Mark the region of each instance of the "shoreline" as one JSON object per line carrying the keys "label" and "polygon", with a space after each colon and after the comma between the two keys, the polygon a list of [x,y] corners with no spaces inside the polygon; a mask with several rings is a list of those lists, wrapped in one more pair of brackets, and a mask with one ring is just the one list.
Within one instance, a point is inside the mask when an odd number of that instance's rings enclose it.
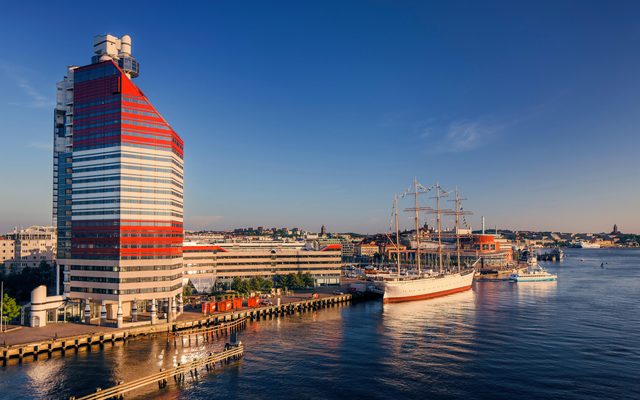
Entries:
{"label": "shoreline", "polygon": [[[215,313],[204,316],[200,313],[186,312],[177,318],[175,322],[122,328],[117,328],[71,323],[63,324],[75,328],[84,328],[85,332],[79,334],[55,337],[51,336],[47,339],[31,341],[27,340],[0,346],[0,360],[4,366],[11,365],[10,360],[17,360],[19,364],[27,356],[37,362],[42,354],[44,359],[50,358],[55,351],[65,355],[67,351],[77,351],[82,347],[112,343],[142,336],[152,336],[157,334],[179,332],[184,330],[203,329],[245,318],[258,321],[262,319],[288,315],[298,312],[320,309],[351,302],[354,297],[350,294],[334,295],[320,294],[318,298],[302,298],[290,297],[284,302],[279,305],[275,305],[252,308],[244,307],[227,312]],[[6,341],[8,335],[19,338],[23,336],[23,328],[16,331],[0,334],[0,340]],[[34,329],[61,328],[54,325],[48,325],[47,327]]]}

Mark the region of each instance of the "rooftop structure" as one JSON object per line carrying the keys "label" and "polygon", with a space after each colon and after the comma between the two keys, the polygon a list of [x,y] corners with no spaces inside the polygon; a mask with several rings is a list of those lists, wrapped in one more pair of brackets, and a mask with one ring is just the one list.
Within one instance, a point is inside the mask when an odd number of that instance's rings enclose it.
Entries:
{"label": "rooftop structure", "polygon": [[93,64],[109,60],[113,60],[129,78],[136,78],[139,74],[139,65],[137,61],[131,54],[132,48],[131,43],[132,43],[130,35],[125,35],[120,38],[109,34],[104,35],[99,35],[94,37],[94,55],[91,60]]}

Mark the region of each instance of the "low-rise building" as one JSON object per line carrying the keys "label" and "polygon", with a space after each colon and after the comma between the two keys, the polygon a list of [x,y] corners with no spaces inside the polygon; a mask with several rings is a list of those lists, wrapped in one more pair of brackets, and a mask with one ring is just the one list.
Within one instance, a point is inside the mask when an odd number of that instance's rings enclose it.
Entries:
{"label": "low-rise building", "polygon": [[377,244],[373,243],[362,243],[355,246],[355,252],[357,256],[366,257],[372,257],[376,255],[379,251],[379,248]]}
{"label": "low-rise building", "polygon": [[343,257],[348,258],[354,257],[355,253],[355,244],[349,240],[343,240],[341,243],[342,249],[342,253]]}
{"label": "low-rise building", "polygon": [[397,254],[397,253],[401,253],[401,258],[402,260],[402,255],[403,253],[407,253],[407,248],[406,246],[401,244],[396,247],[396,243],[384,243],[386,244],[380,246],[380,250],[382,254],[384,254],[385,258],[390,259],[395,258]]}
{"label": "low-rise building", "polygon": [[210,292],[214,285],[228,285],[237,277],[244,279],[255,277],[270,278],[276,275],[283,275],[299,273],[309,273],[313,278],[316,286],[335,285],[340,284],[341,268],[341,245],[329,245],[319,250],[315,250],[308,247],[294,246],[294,243],[279,242],[268,246],[263,243],[186,244],[183,248],[184,276],[185,284],[190,284],[199,292]]}
{"label": "low-rise building", "polygon": [[4,236],[0,236],[0,266],[4,265],[5,261],[9,260],[13,260],[15,255],[15,241]]}
{"label": "low-rise building", "polygon": [[28,228],[14,231],[5,235],[7,239],[14,242],[13,258],[4,260],[5,268],[12,269],[20,269],[28,267],[38,267],[42,261],[52,265],[56,258],[57,238],[55,227],[32,226]]}
{"label": "low-rise building", "polygon": [[192,242],[184,243],[183,250],[183,286],[192,285],[195,290],[200,293],[210,293],[214,287],[216,279],[216,267],[215,263],[216,253],[221,250],[219,246],[204,244],[200,244]]}

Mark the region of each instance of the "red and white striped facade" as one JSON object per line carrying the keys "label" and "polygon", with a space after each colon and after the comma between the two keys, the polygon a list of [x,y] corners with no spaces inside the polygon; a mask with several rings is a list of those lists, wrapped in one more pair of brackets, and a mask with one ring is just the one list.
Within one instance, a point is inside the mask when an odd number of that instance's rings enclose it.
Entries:
{"label": "red and white striped facade", "polygon": [[68,297],[118,303],[156,299],[173,299],[182,292],[183,190],[183,141],[157,111],[128,75],[111,58],[73,70],[73,139],[71,197],[71,258],[58,261],[65,266],[64,292]]}

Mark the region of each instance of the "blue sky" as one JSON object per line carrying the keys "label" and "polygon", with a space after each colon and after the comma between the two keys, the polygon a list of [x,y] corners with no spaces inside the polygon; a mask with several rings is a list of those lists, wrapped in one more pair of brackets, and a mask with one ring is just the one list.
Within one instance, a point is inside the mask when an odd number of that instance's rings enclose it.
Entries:
{"label": "blue sky", "polygon": [[0,231],[16,226],[51,222],[52,117],[56,82],[62,78],[68,65],[89,63],[94,34],[132,35],[134,54],[141,63],[141,75],[135,81],[185,141],[185,227],[224,229],[239,226],[299,226],[317,231],[322,223],[331,231],[373,232],[388,229],[392,195],[405,189],[415,175],[425,184],[438,181],[445,187],[462,189],[475,228],[484,214],[488,225],[518,229],[606,231],[616,222],[622,231],[640,232],[640,134],[640,5],[636,2],[538,1],[534,2],[260,1],[232,1],[192,3],[158,2],[94,7],[79,3],[9,3],[2,6],[0,32],[5,40],[0,58],[0,167],[3,185],[0,200]]}

